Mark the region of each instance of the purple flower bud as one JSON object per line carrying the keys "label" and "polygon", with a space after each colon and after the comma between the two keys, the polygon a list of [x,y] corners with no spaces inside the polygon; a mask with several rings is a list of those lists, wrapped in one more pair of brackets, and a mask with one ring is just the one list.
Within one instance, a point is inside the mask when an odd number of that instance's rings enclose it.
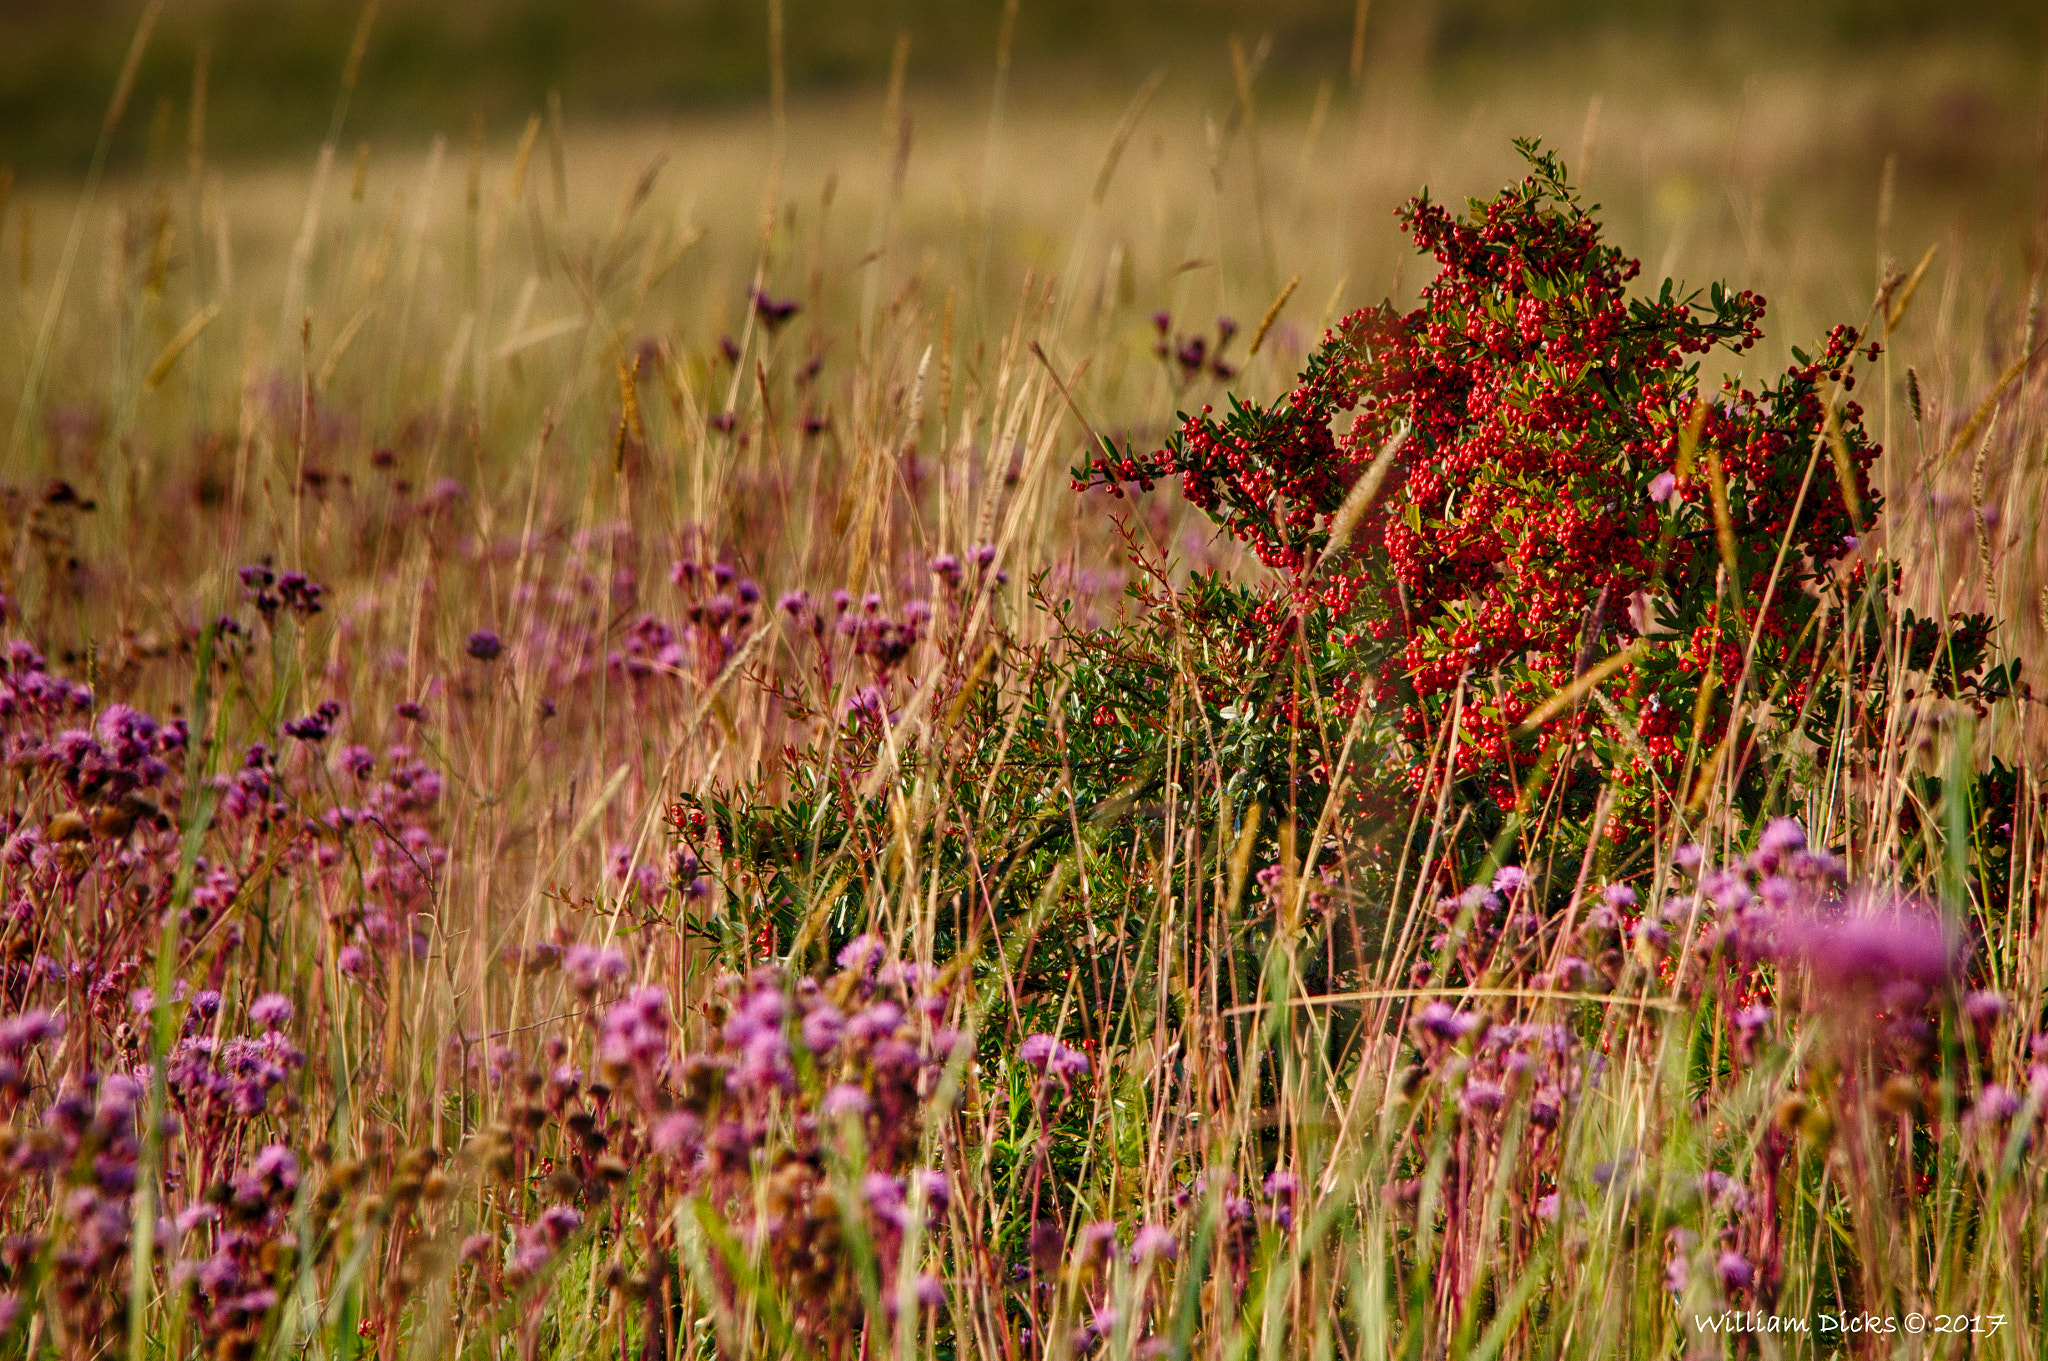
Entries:
{"label": "purple flower bud", "polygon": [[656,1151],[666,1156],[675,1157],[692,1153],[701,1145],[703,1136],[702,1121],[690,1112],[674,1112],[657,1119],[651,1133],[651,1141]]}
{"label": "purple flower bud", "polygon": [[871,934],[864,934],[854,938],[839,953],[837,961],[840,968],[861,978],[872,977],[886,953],[886,946],[879,936]]}
{"label": "purple flower bud", "polygon": [[840,1083],[827,1090],[822,1099],[820,1107],[822,1113],[829,1119],[837,1119],[849,1116],[859,1117],[868,1113],[872,1104],[866,1092],[859,1086],[847,1083]]}
{"label": "purple flower bud", "polygon": [[571,1206],[558,1204],[550,1207],[542,1213],[538,1222],[541,1229],[551,1244],[558,1247],[583,1226],[583,1215]]}
{"label": "purple flower bud", "polygon": [[487,663],[493,661],[501,655],[503,648],[502,640],[496,632],[486,629],[481,629],[472,633],[466,642],[465,650],[472,659]]}
{"label": "purple flower bud", "polygon": [[1754,1038],[1758,1034],[1770,1023],[1773,1015],[1771,1008],[1758,1004],[1743,1009],[1734,1014],[1733,1021],[1738,1031],[1748,1037]]}
{"label": "purple flower bud", "polygon": [[0,1053],[19,1058],[27,1049],[61,1038],[65,1029],[64,1017],[44,1009],[34,1009],[0,1023]]}
{"label": "purple flower bud", "polygon": [[862,1179],[862,1194],[870,1209],[879,1219],[900,1229],[905,1223],[904,1204],[904,1188],[900,1179],[880,1172],[870,1172]]}
{"label": "purple flower bud", "polygon": [[1505,1102],[1505,1092],[1499,1084],[1485,1079],[1475,1077],[1467,1080],[1458,1097],[1460,1108],[1467,1114],[1492,1114],[1498,1111]]}
{"label": "purple flower bud", "polygon": [[1475,1014],[1459,1012],[1441,1000],[1435,1000],[1425,1005],[1416,1023],[1422,1029],[1447,1042],[1455,1042],[1470,1034],[1484,1024],[1483,1019]]}
{"label": "purple flower bud", "polygon": [[1903,901],[1867,903],[1863,910],[1838,918],[1814,917],[1788,924],[1784,932],[1785,952],[1803,959],[1823,986],[1837,990],[1882,990],[1896,983],[1911,983],[1924,990],[1946,985],[1963,964],[1963,944],[1949,926],[1928,909]]}
{"label": "purple flower bud", "polygon": [[1729,1250],[1721,1253],[1717,1263],[1718,1274],[1725,1289],[1730,1292],[1746,1290],[1753,1284],[1755,1276],[1754,1269],[1748,1259],[1738,1252]]}
{"label": "purple flower bud", "polygon": [[1978,1124],[1995,1127],[2008,1122],[2023,1109],[2024,1103],[2020,1097],[1999,1083],[1987,1083],[1980,1090],[1969,1111],[1969,1118]]}
{"label": "purple flower bud", "polygon": [[1979,990],[1971,993],[1965,998],[1962,1007],[1963,1013],[1971,1022],[1983,1026],[1995,1024],[2006,1012],[2008,1005],[2002,994],[1992,990]]}
{"label": "purple flower bud", "polygon": [[821,1002],[805,1015],[801,1025],[801,1032],[804,1045],[812,1054],[822,1057],[837,1047],[846,1029],[845,1017],[831,1004]]}
{"label": "purple flower bud", "polygon": [[1299,1176],[1293,1171],[1283,1169],[1272,1172],[1264,1181],[1263,1188],[1269,1199],[1285,1204],[1292,1204],[1299,1195],[1302,1183]]}
{"label": "purple flower bud", "polygon": [[1675,1295],[1683,1294],[1689,1287],[1691,1278],[1689,1259],[1682,1255],[1674,1255],[1666,1263],[1665,1283],[1667,1291]]}
{"label": "purple flower bud", "polygon": [[1757,852],[1759,863],[1768,869],[1781,860],[1805,850],[1807,846],[1806,832],[1799,822],[1791,818],[1777,818],[1769,823],[1760,838]]}
{"label": "purple flower bud", "polygon": [[296,1158],[288,1148],[279,1144],[272,1144],[264,1147],[250,1168],[257,1179],[275,1191],[289,1191],[296,1188],[299,1180],[299,1168]]}
{"label": "purple flower bud", "polygon": [[1178,1244],[1175,1235],[1162,1225],[1148,1224],[1140,1227],[1134,1237],[1130,1258],[1134,1264],[1163,1259],[1170,1261],[1176,1259],[1178,1254]]}

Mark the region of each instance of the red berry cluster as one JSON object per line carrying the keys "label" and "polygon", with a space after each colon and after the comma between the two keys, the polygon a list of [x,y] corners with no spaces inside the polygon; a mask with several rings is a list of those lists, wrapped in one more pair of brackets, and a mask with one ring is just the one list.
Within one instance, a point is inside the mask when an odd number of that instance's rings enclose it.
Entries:
{"label": "red berry cluster", "polygon": [[[1593,759],[1562,762],[1568,775],[1637,789],[1639,814],[1670,801],[1698,732],[1710,752],[1729,722],[1728,694],[1748,662],[1750,694],[1800,704],[1796,646],[1823,584],[1854,545],[1852,513],[1877,509],[1865,472],[1877,454],[1847,393],[1860,336],[1847,327],[1759,392],[1730,381],[1711,397],[1700,392],[1700,357],[1718,346],[1740,355],[1758,342],[1765,300],[1747,290],[1629,296],[1641,266],[1607,244],[1553,156],[1521,143],[1531,174],[1459,219],[1423,195],[1402,209],[1403,224],[1439,267],[1415,310],[1361,309],[1327,334],[1289,396],[1266,407],[1231,398],[1222,420],[1206,406],[1149,457],[1111,451],[1076,479],[1117,493],[1167,477],[1284,579],[1249,617],[1248,632],[1267,658],[1342,655],[1339,700],[1391,702],[1414,752],[1413,783],[1456,710],[1456,775],[1507,807],[1548,746]],[[1526,733],[1520,725],[1553,695],[1633,641],[1639,646],[1588,698]],[[1378,488],[1367,506],[1345,506],[1360,485]],[[1837,472],[1845,467],[1856,486],[1845,498]]]}

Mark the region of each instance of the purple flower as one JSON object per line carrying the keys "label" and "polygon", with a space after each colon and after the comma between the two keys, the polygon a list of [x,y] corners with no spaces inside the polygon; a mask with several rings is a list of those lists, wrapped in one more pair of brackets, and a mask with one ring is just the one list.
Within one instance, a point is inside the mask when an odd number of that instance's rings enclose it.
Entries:
{"label": "purple flower", "polygon": [[1653,502],[1664,503],[1672,498],[1676,490],[1676,479],[1672,472],[1666,471],[1658,474],[1651,480],[1648,491],[1649,497]]}
{"label": "purple flower", "polygon": [[1746,876],[1735,871],[1721,871],[1703,876],[1701,882],[1702,891],[1720,907],[1728,911],[1735,911],[1747,905],[1755,895]]}
{"label": "purple flower", "polygon": [[836,960],[840,968],[863,978],[871,978],[886,953],[887,948],[881,938],[872,934],[864,934],[854,938],[840,952]]}
{"label": "purple flower", "polygon": [[659,1119],[652,1128],[651,1141],[657,1152],[673,1157],[694,1151],[702,1143],[703,1129],[701,1119],[689,1112],[673,1112]]}
{"label": "purple flower", "polygon": [[250,1168],[257,1180],[273,1191],[282,1192],[295,1190],[299,1179],[299,1168],[295,1157],[289,1149],[279,1144],[272,1144],[263,1148]]}
{"label": "purple flower", "polygon": [[727,1088],[737,1093],[757,1092],[764,1094],[772,1088],[787,1092],[795,1090],[795,1075],[790,1065],[788,1041],[779,1030],[763,1029],[746,1042],[739,1062],[727,1076]]}
{"label": "purple flower", "polygon": [[1709,1201],[1740,1213],[1748,1209],[1749,1197],[1742,1184],[1728,1174],[1717,1169],[1710,1169],[1700,1177],[1700,1189]]}
{"label": "purple flower", "polygon": [[550,1207],[542,1213],[538,1222],[540,1228],[552,1245],[558,1247],[583,1226],[583,1217],[579,1211],[567,1205],[558,1204]]}
{"label": "purple flower", "polygon": [[1772,1009],[1759,1003],[1736,1012],[1732,1020],[1738,1031],[1747,1038],[1753,1039],[1767,1027],[1773,1016]]}
{"label": "purple flower", "polygon": [[290,999],[281,994],[272,992],[261,995],[250,1006],[248,1019],[268,1030],[280,1030],[292,1020],[294,1013],[294,1007]]}
{"label": "purple flower", "polygon": [[1720,1254],[1717,1264],[1718,1275],[1725,1289],[1731,1293],[1747,1289],[1753,1284],[1755,1276],[1753,1265],[1742,1254],[1733,1250],[1727,1250]]}
{"label": "purple flower", "polygon": [[1077,1245],[1077,1255],[1083,1262],[1092,1262],[1098,1257],[1108,1257],[1115,1253],[1118,1225],[1113,1221],[1096,1221],[1083,1226],[1080,1232]]}
{"label": "purple flower", "polygon": [[1963,1013],[1973,1023],[1984,1026],[1995,1024],[2006,1012],[2008,1005],[2002,994],[1992,990],[1979,990],[1971,992],[1964,1000],[1962,1006]]}
{"label": "purple flower", "polygon": [[1475,1077],[1468,1079],[1459,1095],[1459,1105],[1468,1115],[1474,1113],[1491,1114],[1498,1111],[1505,1102],[1505,1092],[1499,1084],[1485,1079]]}
{"label": "purple flower", "polygon": [[563,956],[563,967],[570,976],[574,988],[584,996],[593,995],[602,984],[622,982],[630,969],[623,952],[616,947],[597,948],[580,942],[569,947]]}
{"label": "purple flower", "polygon": [[829,1119],[837,1119],[849,1116],[859,1117],[865,1115],[871,1108],[872,1104],[866,1092],[859,1086],[847,1083],[840,1083],[827,1090],[822,1099],[820,1107],[822,1113]]}
{"label": "purple flower", "polygon": [[846,1023],[843,1014],[829,1003],[821,1002],[805,1014],[800,1028],[804,1045],[812,1054],[823,1057],[837,1047],[845,1031]]}
{"label": "purple flower", "polygon": [[895,1034],[902,1024],[904,1017],[902,1009],[894,1003],[884,1000],[875,1003],[855,1015],[847,1027],[847,1032],[856,1043],[871,1045]]}
{"label": "purple flower", "polygon": [[1689,1288],[1691,1279],[1689,1259],[1682,1255],[1673,1255],[1666,1263],[1665,1283],[1667,1291],[1675,1295],[1681,1295]]}
{"label": "purple flower", "polygon": [[1969,1119],[1988,1127],[2002,1125],[2021,1112],[2024,1104],[2019,1096],[2000,1084],[1987,1082],[1980,1090],[1969,1112]]}
{"label": "purple flower", "polygon": [[752,293],[753,305],[756,314],[771,332],[778,329],[800,310],[798,301],[791,299],[775,299],[764,289],[757,288]]}
{"label": "purple flower", "polygon": [[1834,918],[1812,917],[1789,924],[1784,934],[1788,952],[1804,960],[1823,987],[1841,990],[1881,990],[1893,984],[1908,983],[1931,989],[1947,984],[1961,970],[1964,946],[1953,930],[1930,910],[1905,901],[1870,904],[1849,916]]}
{"label": "purple flower", "polygon": [[1026,1038],[1017,1050],[1020,1061],[1044,1074],[1065,1089],[1070,1078],[1082,1076],[1090,1071],[1090,1062],[1084,1053],[1065,1045],[1049,1034],[1037,1033]]}
{"label": "purple flower", "polygon": [[870,1209],[879,1219],[898,1228],[904,1227],[906,1220],[904,1205],[904,1186],[899,1178],[878,1172],[868,1172],[862,1180],[862,1194]]}
{"label": "purple flower", "polygon": [[503,648],[502,640],[496,632],[486,629],[480,629],[470,634],[464,649],[470,657],[481,662],[491,662],[501,655]]}
{"label": "purple flower", "polygon": [[43,1009],[34,1009],[0,1023],[0,1054],[18,1058],[29,1048],[60,1038],[65,1030],[65,1018]]}
{"label": "purple flower", "polygon": [[1484,1024],[1483,1019],[1475,1014],[1460,1012],[1441,1000],[1433,1000],[1424,1007],[1416,1023],[1422,1029],[1447,1042],[1455,1042],[1470,1034]]}
{"label": "purple flower", "polygon": [[320,711],[287,721],[283,726],[286,734],[300,741],[310,744],[318,744],[329,738],[331,717],[324,712],[330,705],[323,704]]}
{"label": "purple flower", "polygon": [[1130,1258],[1134,1264],[1162,1259],[1170,1261],[1178,1257],[1178,1244],[1175,1235],[1162,1225],[1148,1224],[1140,1227],[1134,1237]]}

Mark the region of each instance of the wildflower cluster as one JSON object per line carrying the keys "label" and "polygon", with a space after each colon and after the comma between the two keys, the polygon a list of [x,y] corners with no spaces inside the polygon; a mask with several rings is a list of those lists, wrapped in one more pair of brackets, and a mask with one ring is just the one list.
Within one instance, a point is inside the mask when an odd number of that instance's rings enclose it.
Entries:
{"label": "wildflower cluster", "polygon": [[[1783,1255],[1793,1216],[1786,1180],[1826,1166],[1863,1204],[1907,1218],[1933,1187],[1944,1120],[1974,1148],[1969,1175],[1990,1179],[2010,1149],[2032,1147],[2048,1096],[2048,1036],[2021,1045],[1999,1033],[2012,1023],[2006,997],[1975,982],[1968,936],[1928,903],[1852,885],[1838,856],[1810,846],[1800,823],[1783,817],[1765,825],[1749,853],[1714,866],[1697,845],[1678,849],[1674,879],[1654,902],[1621,881],[1597,887],[1546,913],[1519,867],[1439,904],[1443,929],[1410,975],[1416,984],[1483,985],[1471,1003],[1436,997],[1413,1004],[1407,1028],[1412,1177],[1391,1190],[1395,1203],[1424,1205],[1445,1238],[1433,1281],[1440,1307],[1454,1317],[1490,1254],[1470,1229],[1497,1177],[1513,1178],[1520,1218],[1531,1235],[1566,1231],[1587,1206],[1606,1199],[1659,1219],[1667,1289],[1698,1306],[1772,1306],[1790,1268]],[[1650,1051],[1655,1035],[1675,1025],[1720,1057],[1693,1078],[1702,1107],[1721,1111],[1736,1092],[1769,1092],[1745,1125],[1720,1117],[1700,1159],[1652,1166],[1626,1146],[1590,1167],[1574,1166],[1572,1147],[1595,1135],[1584,1100],[1613,1078],[1611,1063]],[[1580,1027],[1593,1013],[1562,1002],[1576,995],[1622,1002],[1601,1014],[1599,1046],[1589,1050]],[[1424,1178],[1434,1149],[1448,1158],[1440,1181]],[[1561,1001],[1488,1002],[1490,995]]]}
{"label": "wildflower cluster", "polygon": [[820,1337],[860,1325],[864,1299],[861,1262],[874,1263],[876,1299],[895,1301],[899,1270],[918,1303],[935,1307],[944,1293],[904,1244],[947,1211],[952,1185],[944,1170],[925,1161],[953,1100],[945,1072],[968,1055],[964,1034],[950,1024],[956,992],[949,978],[891,958],[880,939],[862,935],[840,951],[840,970],[822,982],[769,967],[719,981],[705,1008],[712,1025],[701,1048],[689,1042],[663,989],[638,986],[611,1003],[628,970],[623,954],[578,945],[559,955],[575,993],[588,1001],[592,1035],[587,1066],[562,1042],[551,1043],[543,1064],[525,1069],[509,1048],[492,1058],[506,1101],[504,1118],[477,1136],[472,1152],[487,1172],[511,1188],[542,1174],[550,1202],[515,1232],[508,1252],[478,1243],[464,1254],[479,1266],[478,1286],[495,1297],[529,1284],[625,1183],[633,1182],[636,1227],[610,1229],[618,1287],[647,1305],[650,1329],[666,1327],[660,1294],[673,1288],[677,1246],[670,1206],[696,1200],[725,1226],[735,1255],[719,1263],[715,1278],[730,1292],[753,1269],[769,1272],[801,1327]]}

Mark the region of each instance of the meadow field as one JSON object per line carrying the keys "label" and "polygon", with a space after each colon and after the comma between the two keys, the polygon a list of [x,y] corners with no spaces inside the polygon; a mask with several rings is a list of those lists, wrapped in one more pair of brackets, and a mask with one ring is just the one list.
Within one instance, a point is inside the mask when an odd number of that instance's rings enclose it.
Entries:
{"label": "meadow field", "polygon": [[[739,93],[670,109],[622,26],[619,108],[484,86],[454,119],[341,27],[309,116],[287,92],[269,145],[226,32],[200,59],[193,12],[20,21],[21,48],[112,71],[87,118],[54,64],[7,95],[0,189],[0,1355],[44,1357],[1241,1357],[2038,1356],[2048,1329],[2048,958],[2036,673],[2048,662],[2043,295],[2048,107],[2038,33],[1906,27],[1865,45],[1583,26],[1538,59],[1441,33],[1538,30],[1488,9],[1289,8],[1267,27],[1206,4],[1155,61],[1139,19],[1071,30],[1101,61],[1059,65],[1060,29],[1022,6],[813,41],[777,3],[690,58]],[[401,4],[387,17],[430,53],[431,24]]]}

